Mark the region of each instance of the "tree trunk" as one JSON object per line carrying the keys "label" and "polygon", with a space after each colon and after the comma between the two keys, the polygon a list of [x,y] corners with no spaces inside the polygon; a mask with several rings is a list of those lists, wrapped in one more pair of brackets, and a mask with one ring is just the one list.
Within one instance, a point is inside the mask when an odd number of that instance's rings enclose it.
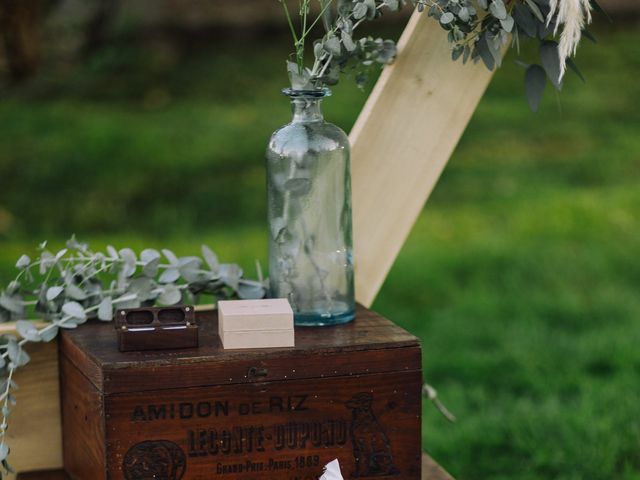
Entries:
{"label": "tree trunk", "polygon": [[40,58],[40,32],[43,14],[43,0],[0,0],[0,32],[5,50],[9,72],[12,80],[17,83],[29,77],[36,71]]}
{"label": "tree trunk", "polygon": [[82,48],[82,57],[87,58],[103,47],[106,42],[109,28],[117,14],[120,6],[120,0],[97,0],[97,6],[93,15],[86,26],[84,44]]}

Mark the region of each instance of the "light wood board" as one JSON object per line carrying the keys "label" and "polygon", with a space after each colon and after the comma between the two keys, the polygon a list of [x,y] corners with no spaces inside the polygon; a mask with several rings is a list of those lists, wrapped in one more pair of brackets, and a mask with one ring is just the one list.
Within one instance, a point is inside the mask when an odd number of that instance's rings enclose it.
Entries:
{"label": "light wood board", "polygon": [[30,363],[16,371],[14,379],[19,388],[13,392],[18,404],[12,409],[7,433],[10,450],[9,462],[17,472],[58,468],[62,467],[62,444],[57,342],[41,344],[30,344],[25,348],[31,358]]}
{"label": "light wood board", "polygon": [[432,19],[415,11],[398,43],[398,56],[395,62],[383,71],[350,134],[352,149],[353,222],[356,283],[356,298],[368,308],[374,300],[409,233],[467,125],[492,76],[482,63],[463,65],[461,61],[453,62],[445,31]]}

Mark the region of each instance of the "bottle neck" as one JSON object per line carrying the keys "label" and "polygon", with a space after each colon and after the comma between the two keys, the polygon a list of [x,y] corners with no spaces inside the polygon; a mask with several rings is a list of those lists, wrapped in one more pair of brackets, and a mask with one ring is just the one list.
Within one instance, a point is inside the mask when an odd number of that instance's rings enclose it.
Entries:
{"label": "bottle neck", "polygon": [[299,98],[292,98],[291,103],[293,116],[292,123],[304,123],[321,122],[324,120],[321,108],[321,104],[322,98],[297,97]]}

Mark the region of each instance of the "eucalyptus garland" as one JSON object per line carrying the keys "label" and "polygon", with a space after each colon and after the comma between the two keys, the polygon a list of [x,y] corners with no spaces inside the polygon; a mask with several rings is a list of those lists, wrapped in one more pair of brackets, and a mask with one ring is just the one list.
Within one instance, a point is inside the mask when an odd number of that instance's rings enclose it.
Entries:
{"label": "eucalyptus garland", "polygon": [[[54,253],[48,250],[46,242],[39,246],[39,256],[34,260],[23,254],[16,263],[18,275],[0,294],[0,322],[14,321],[19,338],[12,335],[0,335],[0,403],[2,410],[0,428],[0,460],[5,474],[12,472],[8,463],[9,447],[5,441],[10,411],[17,401],[11,392],[17,387],[13,380],[14,372],[29,362],[30,358],[24,347],[30,342],[48,342],[54,339],[61,329],[72,329],[92,319],[111,322],[115,309],[160,305],[166,306],[181,303],[197,304],[202,295],[212,296],[214,300],[234,298],[251,299],[264,297],[267,289],[258,263],[258,280],[244,279],[242,270],[238,265],[220,263],[215,253],[205,245],[201,247],[201,256],[178,257],[170,250],[145,249],[138,255],[130,248],[116,249],[110,245],[105,252],[93,252],[86,243],[80,242],[73,237],[66,243],[66,247]],[[31,316],[39,321],[27,320]]]}
{"label": "eucalyptus garland", "polygon": [[[562,87],[562,80],[567,67],[585,81],[573,59],[582,35],[593,38],[584,28],[591,20],[591,9],[601,9],[594,0],[411,0],[411,4],[437,21],[446,32],[451,48],[452,61],[460,60],[464,63],[482,61],[490,71],[502,65],[503,51],[510,45],[520,55],[521,43],[528,41],[538,42],[538,57],[528,62],[517,61],[525,70],[525,91],[531,109],[536,112],[548,80],[558,92]],[[409,0],[316,0],[318,13],[313,19],[311,14],[312,0],[300,0],[299,22],[294,22],[285,0],[277,0],[282,4],[293,39],[295,51],[286,63],[293,89],[319,88],[338,83],[341,72],[353,75],[358,86],[363,87],[373,67],[391,63],[396,55],[395,41],[367,36],[356,38],[356,30],[364,21],[377,19],[386,11],[395,11],[407,4]],[[311,67],[305,67],[305,53],[311,31],[320,21],[324,25],[325,35],[313,42],[313,63]]]}

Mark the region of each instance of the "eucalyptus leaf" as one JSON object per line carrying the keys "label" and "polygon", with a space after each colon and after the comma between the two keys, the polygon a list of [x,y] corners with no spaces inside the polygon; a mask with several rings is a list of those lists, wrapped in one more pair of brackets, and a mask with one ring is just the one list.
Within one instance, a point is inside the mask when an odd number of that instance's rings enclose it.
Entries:
{"label": "eucalyptus leaf", "polygon": [[6,444],[3,439],[2,443],[0,443],[0,461],[4,461],[7,457],[9,453],[9,448],[7,444]]}
{"label": "eucalyptus leaf", "polygon": [[180,272],[178,268],[172,268],[168,268],[160,275],[159,282],[165,284],[173,283],[180,278]]}
{"label": "eucalyptus leaf", "polygon": [[470,57],[471,53],[471,48],[467,45],[466,44],[464,48],[463,59],[463,63],[467,64],[466,63]]}
{"label": "eucalyptus leaf", "polygon": [[469,21],[471,17],[469,11],[467,7],[462,7],[458,12],[458,16],[464,23],[469,22]]}
{"label": "eucalyptus leaf", "polygon": [[583,83],[587,83],[582,73],[579,69],[575,62],[574,62],[572,58],[568,57],[566,61],[567,66],[580,78]]}
{"label": "eucalyptus leaf", "polygon": [[340,40],[335,36],[329,36],[324,42],[323,46],[326,51],[331,54],[337,56],[341,54]]}
{"label": "eucalyptus leaf", "polygon": [[178,264],[178,260],[177,256],[170,250],[168,249],[164,249],[163,248],[162,253],[169,262],[170,264],[174,266]]}
{"label": "eucalyptus leaf", "polygon": [[538,39],[543,40],[552,35],[554,30],[554,26],[553,23],[547,25],[545,21],[544,23],[537,23],[537,35]]}
{"label": "eucalyptus leaf", "polygon": [[16,322],[16,330],[21,337],[29,341],[34,342],[40,342],[41,338],[38,330],[32,322],[27,320],[20,320]]}
{"label": "eucalyptus leaf", "polygon": [[545,19],[540,10],[540,9],[533,0],[525,0],[525,1],[531,12],[537,19],[540,23],[545,23]]}
{"label": "eucalyptus leaf", "polygon": [[347,51],[349,52],[353,52],[357,47],[356,43],[353,40],[351,36],[348,32],[344,31],[341,31],[341,37],[342,43]]}
{"label": "eucalyptus leaf", "polygon": [[118,260],[119,258],[118,252],[117,251],[113,246],[109,245],[106,247],[110,259],[114,260]]}
{"label": "eucalyptus leaf", "polygon": [[370,20],[374,19],[376,15],[376,0],[364,0],[364,2],[367,8],[367,18]]}
{"label": "eucalyptus leaf", "polygon": [[359,2],[354,6],[353,11],[353,17],[357,20],[359,20],[363,18],[367,15],[367,11],[368,11],[367,7],[363,2]]}
{"label": "eucalyptus leaf", "polygon": [[244,299],[259,299],[264,298],[266,291],[265,287],[259,282],[253,281],[244,280],[240,280],[238,287],[238,294],[239,298]]}
{"label": "eucalyptus leaf", "polygon": [[74,299],[72,300],[82,301],[87,299],[87,295],[81,288],[74,284],[68,284],[65,289],[65,295],[69,298]]}
{"label": "eucalyptus leaf", "polygon": [[[134,308],[138,308],[141,306],[142,302],[138,299],[136,295],[128,295],[126,300],[119,300],[117,303],[118,308],[125,309]],[[116,300],[113,301],[114,305],[116,304]]]}
{"label": "eucalyptus leaf", "polygon": [[30,360],[29,356],[23,349],[15,340],[11,340],[7,345],[7,352],[10,360],[14,367],[20,367],[26,365]]}
{"label": "eucalyptus leaf", "polygon": [[201,245],[201,252],[205,262],[213,274],[217,274],[219,267],[219,261],[217,256],[207,245]]}
{"label": "eucalyptus leaf", "polygon": [[331,0],[319,0],[321,9],[322,17],[322,21],[325,31],[329,31],[333,23],[333,13],[331,9]]}
{"label": "eucalyptus leaf", "polygon": [[532,111],[537,112],[544,90],[546,83],[546,74],[544,69],[541,66],[533,64],[527,69],[525,75],[525,91],[529,105]]}
{"label": "eucalyptus leaf", "polygon": [[30,265],[31,261],[30,257],[26,255],[22,255],[18,260],[16,263],[16,268],[20,269],[24,269]]}
{"label": "eucalyptus leaf", "polygon": [[77,250],[83,252],[84,252],[88,251],[88,247],[87,243],[79,242],[76,237],[74,233],[68,241],[67,239],[66,244],[67,248],[73,250]]}
{"label": "eucalyptus leaf", "polygon": [[439,20],[442,25],[446,25],[452,22],[455,18],[453,13],[450,12],[446,12],[440,16],[440,20]]}
{"label": "eucalyptus leaf", "polygon": [[292,86],[295,89],[305,89],[312,88],[312,85],[310,83],[311,77],[310,73],[308,69],[304,69],[300,73],[299,68],[297,63],[289,61],[287,61],[287,68]]}
{"label": "eucalyptus leaf", "polygon": [[284,189],[292,195],[297,196],[301,196],[307,194],[311,189],[312,184],[310,178],[291,178],[286,181],[284,185]]}
{"label": "eucalyptus leaf", "polygon": [[239,289],[238,288],[239,282],[242,276],[242,271],[238,265],[232,264],[222,264],[220,267],[220,273],[222,281],[227,285],[231,287],[235,290]]}
{"label": "eucalyptus leaf", "polygon": [[131,277],[135,272],[137,268],[136,264],[137,260],[136,254],[132,249],[128,248],[124,248],[119,251],[120,256],[123,261],[123,266],[122,266],[125,277]]}
{"label": "eucalyptus leaf", "polygon": [[6,290],[6,294],[10,296],[16,295],[19,292],[21,285],[19,281],[14,280],[10,282]]}
{"label": "eucalyptus leaf", "polygon": [[495,61],[494,56],[491,51],[487,39],[487,35],[483,34],[479,40],[476,45],[476,50],[478,54],[485,64],[486,68],[492,71],[495,67]]}
{"label": "eucalyptus leaf", "polygon": [[514,25],[515,22],[513,17],[509,15],[507,15],[505,19],[501,19],[500,22],[503,29],[507,32],[511,33],[513,29]]}
{"label": "eucalyptus leaf", "polygon": [[56,326],[63,329],[73,329],[77,328],[79,324],[78,319],[72,317],[68,317],[68,318],[55,322]]}
{"label": "eucalyptus leaf", "polygon": [[82,305],[76,302],[73,301],[65,303],[62,307],[62,312],[66,315],[80,321],[85,321],[87,317],[84,309]]}
{"label": "eucalyptus leaf", "polygon": [[59,327],[51,325],[52,326],[48,326],[40,332],[40,335],[43,342],[48,342],[54,339],[57,335],[59,331]]}
{"label": "eucalyptus leaf", "polygon": [[180,302],[182,298],[182,293],[179,288],[174,285],[168,285],[164,287],[163,291],[158,298],[158,303],[162,304],[167,306],[174,305]]}
{"label": "eucalyptus leaf", "polygon": [[582,34],[584,37],[588,39],[594,43],[598,43],[597,38],[588,30],[587,29],[583,29]]}
{"label": "eucalyptus leaf", "polygon": [[136,299],[143,301],[151,300],[156,298],[156,294],[153,293],[153,291],[156,286],[155,282],[151,278],[145,277],[140,277],[132,280],[128,285],[127,292],[135,295]]}
{"label": "eucalyptus leaf", "polygon": [[51,253],[47,251],[43,251],[40,256],[39,274],[43,275],[46,273],[48,268],[53,265],[54,261],[54,257]]}
{"label": "eucalyptus leaf", "polygon": [[489,10],[492,15],[498,19],[502,20],[507,18],[507,11],[503,1],[501,0],[493,0],[489,6]]}
{"label": "eucalyptus leaf", "polygon": [[276,241],[277,243],[281,243],[281,241],[287,233],[287,223],[283,217],[276,217],[271,219],[270,224],[271,235],[272,239]]}
{"label": "eucalyptus leaf", "polygon": [[0,294],[0,306],[11,312],[16,314],[20,314],[24,311],[24,307],[23,307],[21,298],[17,295],[9,296],[4,293]]}
{"label": "eucalyptus leaf", "polygon": [[202,264],[202,260],[198,257],[183,257],[179,259],[179,271],[181,276],[189,283],[194,282],[208,278],[212,278],[211,272],[205,272],[201,270]]}
{"label": "eucalyptus leaf", "polygon": [[385,6],[391,10],[391,11],[395,11],[399,9],[400,7],[399,0],[384,0],[383,2]]}
{"label": "eucalyptus leaf", "polygon": [[199,270],[202,266],[202,261],[199,257],[193,256],[183,257],[179,258],[178,267],[181,273]]}
{"label": "eucalyptus leaf", "polygon": [[551,41],[543,41],[540,46],[540,57],[542,65],[549,79],[557,90],[561,90],[562,85],[560,79],[560,65],[561,61],[559,55],[557,42]]}
{"label": "eucalyptus leaf", "polygon": [[156,250],[154,249],[148,248],[143,250],[140,254],[140,260],[145,264],[146,264],[156,259],[160,259],[161,257],[160,253]]}
{"label": "eucalyptus leaf", "polygon": [[160,257],[156,257],[146,262],[142,268],[143,274],[150,278],[154,278],[157,274],[159,267],[161,259]]}
{"label": "eucalyptus leaf", "polygon": [[99,305],[98,312],[97,316],[99,320],[104,321],[111,321],[113,318],[113,306],[111,297],[106,297],[102,299]]}
{"label": "eucalyptus leaf", "polygon": [[514,6],[512,13],[514,19],[518,27],[519,31],[524,33],[531,38],[535,38],[537,30],[536,21],[530,9],[524,5],[519,3]]}
{"label": "eucalyptus leaf", "polygon": [[46,300],[48,301],[52,301],[59,297],[62,292],[64,291],[64,287],[60,286],[55,286],[48,288],[46,291]]}

